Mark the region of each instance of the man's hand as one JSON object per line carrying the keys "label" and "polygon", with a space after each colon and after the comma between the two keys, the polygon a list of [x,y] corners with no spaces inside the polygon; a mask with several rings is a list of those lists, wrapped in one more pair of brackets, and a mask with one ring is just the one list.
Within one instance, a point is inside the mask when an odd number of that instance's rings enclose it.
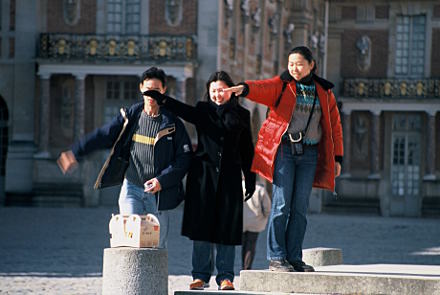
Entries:
{"label": "man's hand", "polygon": [[157,178],[154,178],[149,180],[144,183],[144,190],[145,192],[153,194],[161,190],[161,186]]}
{"label": "man's hand", "polygon": [[74,170],[78,165],[78,163],[74,155],[70,149],[69,151],[63,152],[62,152],[57,160],[57,163],[63,174],[65,174]]}
{"label": "man's hand", "polygon": [[163,94],[158,91],[154,90],[149,90],[142,93],[143,95],[148,96],[155,100],[156,100],[159,105],[163,104],[166,101],[167,97],[167,96]]}
{"label": "man's hand", "polygon": [[234,93],[237,97],[241,95],[243,93],[244,87],[243,85],[238,85],[236,86],[235,86],[223,89],[224,92],[229,92]]}
{"label": "man's hand", "polygon": [[252,198],[253,195],[255,191],[255,186],[254,188],[250,188],[246,189],[244,202],[245,202],[251,198]]}
{"label": "man's hand", "polygon": [[335,162],[335,177],[336,177],[340,176],[341,172],[341,164],[339,162]]}

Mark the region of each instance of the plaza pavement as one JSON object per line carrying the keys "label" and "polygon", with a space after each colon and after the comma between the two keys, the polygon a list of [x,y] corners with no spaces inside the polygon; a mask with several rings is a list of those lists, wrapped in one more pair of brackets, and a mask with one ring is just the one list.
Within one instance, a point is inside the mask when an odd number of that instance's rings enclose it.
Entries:
{"label": "plaza pavement", "polygon": [[[102,261],[103,249],[109,246],[108,223],[112,213],[117,213],[117,207],[83,208],[40,208],[18,207],[0,207],[0,294],[101,294]],[[342,248],[344,264],[401,264],[440,265],[440,219],[432,218],[386,218],[352,213],[344,215],[309,215],[309,222],[304,244],[304,248],[321,247]],[[174,290],[186,290],[190,281],[192,242],[180,234],[182,206],[172,212],[168,249],[169,263],[169,294],[173,294]],[[265,256],[265,233],[261,233],[258,242],[256,259],[254,263],[254,269],[267,269],[267,262]],[[237,247],[235,269],[237,276],[241,266],[240,247]],[[212,276],[210,289],[217,289]],[[238,288],[238,277],[235,283]]]}

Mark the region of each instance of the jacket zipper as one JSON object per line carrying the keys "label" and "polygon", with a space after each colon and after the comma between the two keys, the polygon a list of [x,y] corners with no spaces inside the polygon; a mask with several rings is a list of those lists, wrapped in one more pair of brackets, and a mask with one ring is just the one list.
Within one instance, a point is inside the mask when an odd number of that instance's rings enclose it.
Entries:
{"label": "jacket zipper", "polygon": [[122,129],[119,134],[117,138],[117,139],[113,145],[111,150],[99,174],[95,183],[94,188],[94,189],[98,189],[100,186],[102,177],[108,166],[111,158],[114,153],[116,144],[118,143],[121,138],[123,133],[124,133],[129,121],[126,115],[126,111],[123,107],[122,109],[121,107],[120,112],[124,119],[124,123]]}
{"label": "jacket zipper", "polygon": [[[174,132],[175,131],[175,127],[174,124],[170,127],[168,127],[163,129],[159,131],[154,141],[153,146],[153,166],[155,162],[155,153],[154,151],[156,143],[163,137]],[[160,196],[160,192],[157,192],[157,199],[156,210],[158,213],[159,214]]]}

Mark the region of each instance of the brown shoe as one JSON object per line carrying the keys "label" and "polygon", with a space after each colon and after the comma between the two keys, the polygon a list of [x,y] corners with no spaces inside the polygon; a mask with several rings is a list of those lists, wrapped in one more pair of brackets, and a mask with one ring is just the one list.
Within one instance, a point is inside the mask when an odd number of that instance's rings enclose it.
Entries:
{"label": "brown shoe", "polygon": [[194,279],[192,283],[189,285],[189,289],[192,290],[204,290],[205,286],[206,285],[204,281],[200,279]]}
{"label": "brown shoe", "polygon": [[233,283],[228,279],[224,279],[223,281],[222,279],[220,286],[219,285],[219,290],[235,290]]}

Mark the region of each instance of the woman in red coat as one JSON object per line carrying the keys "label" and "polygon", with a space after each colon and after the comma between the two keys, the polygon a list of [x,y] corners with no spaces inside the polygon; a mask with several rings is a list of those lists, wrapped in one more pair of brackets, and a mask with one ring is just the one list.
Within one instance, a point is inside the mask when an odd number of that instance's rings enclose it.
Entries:
{"label": "woman in red coat", "polygon": [[335,177],[340,175],[343,152],[342,130],[339,113],[334,95],[331,90],[333,84],[315,75],[315,61],[308,47],[300,46],[289,51],[288,70],[280,75],[270,79],[257,81],[247,81],[227,90],[269,107],[270,111],[259,132],[252,166],[252,170],[273,183],[273,196],[271,213],[268,226],[267,257],[270,262],[269,269],[275,271],[314,271],[313,267],[305,264],[302,260],[302,246],[307,224],[306,214],[308,209],[310,193],[313,187],[335,191]]}

